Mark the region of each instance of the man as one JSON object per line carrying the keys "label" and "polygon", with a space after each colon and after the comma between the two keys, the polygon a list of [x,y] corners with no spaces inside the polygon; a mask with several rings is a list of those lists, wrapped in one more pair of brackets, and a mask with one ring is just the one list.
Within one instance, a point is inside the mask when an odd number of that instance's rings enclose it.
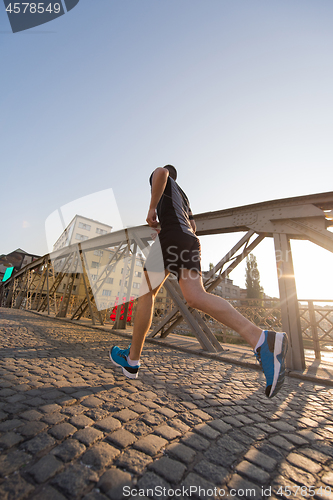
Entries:
{"label": "man", "polygon": [[151,199],[147,217],[147,224],[158,231],[157,215],[161,228],[158,239],[152,246],[145,265],[144,271],[146,280],[142,283],[136,311],[131,346],[124,350],[114,346],[110,351],[110,359],[116,366],[121,366],[124,374],[130,378],[137,378],[140,364],[140,357],[145,337],[149,330],[153,314],[154,298],[170,273],[176,276],[185,299],[189,307],[199,309],[238,333],[253,347],[255,354],[261,365],[266,378],[266,396],[270,398],[276,395],[284,382],[285,372],[285,359],[288,345],[287,334],[267,331],[263,331],[244,317],[222,298],[206,292],[202,283],[200,257],[200,243],[195,233],[196,229],[188,199],[176,182],[177,171],[171,164],[156,169],[150,177],[151,189]]}

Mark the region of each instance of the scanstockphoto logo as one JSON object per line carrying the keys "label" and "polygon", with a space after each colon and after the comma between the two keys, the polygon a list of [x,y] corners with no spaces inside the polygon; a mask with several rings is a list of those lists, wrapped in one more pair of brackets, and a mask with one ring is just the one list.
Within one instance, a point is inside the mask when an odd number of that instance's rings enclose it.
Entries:
{"label": "scanstockphoto logo", "polygon": [[29,29],[49,22],[63,15],[73,9],[79,2],[79,0],[48,0],[40,2],[28,1],[17,2],[8,0],[3,0],[5,7],[13,33],[15,33]]}

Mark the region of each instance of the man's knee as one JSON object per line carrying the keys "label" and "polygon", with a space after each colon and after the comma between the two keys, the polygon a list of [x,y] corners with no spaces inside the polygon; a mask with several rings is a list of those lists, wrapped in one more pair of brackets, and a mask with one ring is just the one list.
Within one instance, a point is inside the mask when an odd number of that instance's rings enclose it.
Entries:
{"label": "man's knee", "polygon": [[201,297],[201,293],[185,292],[184,297],[189,307],[197,309],[198,308],[200,308],[200,305],[202,301]]}

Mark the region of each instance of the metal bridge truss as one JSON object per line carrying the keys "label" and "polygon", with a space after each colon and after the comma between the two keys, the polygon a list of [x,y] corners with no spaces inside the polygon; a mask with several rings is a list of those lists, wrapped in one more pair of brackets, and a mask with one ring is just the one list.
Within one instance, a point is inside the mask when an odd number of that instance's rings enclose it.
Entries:
{"label": "metal bridge truss", "polygon": [[[25,267],[0,286],[0,302],[4,307],[25,308],[54,314],[59,317],[66,317],[71,304],[71,319],[80,319],[84,314],[89,316],[94,324],[103,324],[101,309],[96,302],[97,295],[119,262],[123,263],[123,277],[118,295],[126,298],[121,318],[121,307],[117,308],[114,329],[125,328],[128,307],[135,266],[140,251],[146,258],[153,239],[152,230],[146,226],[138,226],[94,238],[62,249],[44,256]],[[305,370],[304,350],[301,329],[301,318],[297,298],[290,239],[309,240],[333,253],[333,233],[327,229],[333,225],[333,192],[324,193],[271,201],[219,211],[203,213],[195,216],[198,236],[235,232],[244,233],[238,242],[215,266],[205,277],[204,286],[211,293],[264,238],[269,237],[274,239],[281,308],[282,328],[288,333],[291,345],[288,353],[287,364],[290,369]],[[169,276],[164,285],[174,304],[174,308],[168,313],[150,333],[150,338],[159,335],[164,338],[180,323],[185,320],[197,338],[202,348],[211,352],[221,351],[222,347],[200,314],[187,305],[176,280]],[[110,253],[110,258],[97,280],[93,282],[86,256],[89,251],[107,249]],[[74,280],[79,272],[82,277],[84,288],[84,297],[74,297],[73,290]],[[63,288],[61,302],[59,298],[59,289],[60,283]]]}

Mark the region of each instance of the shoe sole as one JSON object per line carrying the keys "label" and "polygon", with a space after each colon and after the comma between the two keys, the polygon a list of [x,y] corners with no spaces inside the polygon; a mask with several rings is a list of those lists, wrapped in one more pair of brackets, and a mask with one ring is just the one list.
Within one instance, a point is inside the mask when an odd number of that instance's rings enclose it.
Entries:
{"label": "shoe sole", "polygon": [[270,393],[268,397],[270,398],[276,395],[279,390],[282,387],[285,375],[285,370],[284,366],[285,358],[288,347],[288,339],[286,334],[280,333],[276,333],[275,341],[274,346],[274,376],[272,384]]}
{"label": "shoe sole", "polygon": [[135,379],[138,378],[138,372],[136,373],[131,373],[127,371],[125,367],[124,367],[118,363],[116,363],[113,359],[111,355],[111,350],[109,353],[109,357],[111,361],[114,365],[122,368],[123,374],[127,377],[131,379]]}

